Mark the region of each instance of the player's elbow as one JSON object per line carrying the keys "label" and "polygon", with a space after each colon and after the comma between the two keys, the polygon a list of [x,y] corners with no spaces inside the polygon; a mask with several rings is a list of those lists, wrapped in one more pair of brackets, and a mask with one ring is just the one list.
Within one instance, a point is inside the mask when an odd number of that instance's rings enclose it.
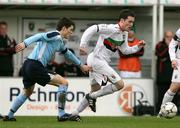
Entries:
{"label": "player's elbow", "polygon": [[119,81],[115,83],[117,89],[120,90],[123,88],[124,88],[124,84],[123,80],[119,80]]}
{"label": "player's elbow", "polygon": [[122,50],[121,52],[125,55],[128,55],[130,53],[126,50]]}

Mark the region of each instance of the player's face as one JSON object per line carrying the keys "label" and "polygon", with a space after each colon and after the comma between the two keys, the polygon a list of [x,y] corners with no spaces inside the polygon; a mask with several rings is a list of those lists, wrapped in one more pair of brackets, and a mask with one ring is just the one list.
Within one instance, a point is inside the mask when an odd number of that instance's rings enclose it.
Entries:
{"label": "player's face", "polygon": [[128,16],[127,19],[121,19],[119,24],[121,24],[121,30],[126,31],[130,31],[132,27],[135,20],[135,18],[131,16]]}
{"label": "player's face", "polygon": [[74,28],[75,27],[71,26],[67,28],[65,27],[64,26],[63,33],[63,37],[67,39],[70,37],[74,30]]}

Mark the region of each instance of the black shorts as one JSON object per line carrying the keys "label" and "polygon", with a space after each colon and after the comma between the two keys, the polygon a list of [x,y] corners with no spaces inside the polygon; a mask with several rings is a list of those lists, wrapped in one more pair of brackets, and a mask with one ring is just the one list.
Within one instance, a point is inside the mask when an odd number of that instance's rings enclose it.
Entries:
{"label": "black shorts", "polygon": [[23,80],[24,88],[29,88],[35,84],[35,83],[39,83],[37,84],[44,86],[51,81],[49,80],[51,79],[49,74],[48,73],[47,69],[43,66],[41,62],[37,61],[38,60],[27,59],[24,63],[22,68],[22,72]]}

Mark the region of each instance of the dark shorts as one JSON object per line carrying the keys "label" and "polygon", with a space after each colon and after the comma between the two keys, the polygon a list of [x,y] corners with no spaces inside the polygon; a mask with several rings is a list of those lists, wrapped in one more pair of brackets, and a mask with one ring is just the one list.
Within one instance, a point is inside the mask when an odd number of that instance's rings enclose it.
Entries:
{"label": "dark shorts", "polygon": [[29,88],[37,83],[40,85],[44,86],[51,81],[49,80],[51,79],[49,74],[48,73],[47,69],[43,66],[41,62],[37,61],[38,60],[27,59],[24,63],[22,68],[22,72],[23,80],[24,88]]}

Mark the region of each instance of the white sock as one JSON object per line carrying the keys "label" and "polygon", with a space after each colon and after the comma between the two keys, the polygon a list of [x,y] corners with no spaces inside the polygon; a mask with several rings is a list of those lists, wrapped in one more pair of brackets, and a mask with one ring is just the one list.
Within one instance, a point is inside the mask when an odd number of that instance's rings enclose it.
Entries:
{"label": "white sock", "polygon": [[88,105],[88,102],[85,96],[82,101],[80,103],[78,107],[75,111],[72,112],[72,115],[79,115],[79,113],[83,111]]}
{"label": "white sock", "polygon": [[93,98],[96,99],[97,97],[101,97],[105,95],[111,94],[117,91],[118,91],[118,90],[115,85],[111,84],[108,85],[101,89],[95,92],[93,92],[89,95]]}
{"label": "white sock", "polygon": [[173,92],[169,89],[165,94],[162,102],[162,105],[168,102],[171,102],[173,100],[175,93]]}

